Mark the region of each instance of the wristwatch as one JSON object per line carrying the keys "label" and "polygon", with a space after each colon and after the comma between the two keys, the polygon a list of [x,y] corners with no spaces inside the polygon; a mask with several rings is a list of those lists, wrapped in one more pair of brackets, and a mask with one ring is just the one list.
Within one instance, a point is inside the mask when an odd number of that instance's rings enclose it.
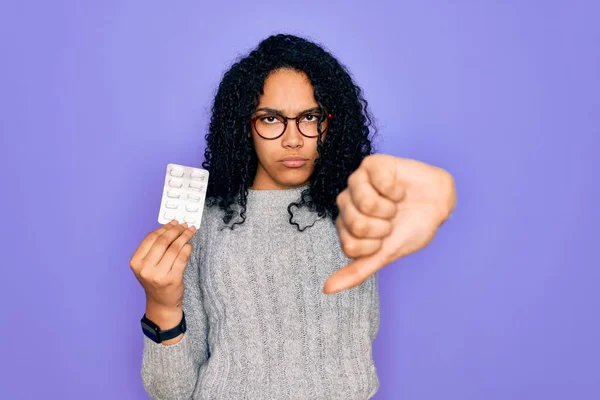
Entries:
{"label": "wristwatch", "polygon": [[185,318],[185,313],[182,312],[182,318],[179,324],[173,328],[166,330],[161,330],[159,326],[146,317],[146,314],[143,315],[141,322],[142,329],[145,335],[152,340],[157,343],[161,343],[161,342],[175,338],[181,334],[186,332],[187,328]]}

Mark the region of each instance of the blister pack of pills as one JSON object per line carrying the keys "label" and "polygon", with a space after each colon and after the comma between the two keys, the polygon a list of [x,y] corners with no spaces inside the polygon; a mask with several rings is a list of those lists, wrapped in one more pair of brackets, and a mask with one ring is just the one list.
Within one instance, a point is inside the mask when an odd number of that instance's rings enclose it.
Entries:
{"label": "blister pack of pills", "polygon": [[190,226],[200,227],[206,195],[206,188],[208,183],[209,173],[206,169],[197,168],[170,163],[167,167],[162,197],[158,219],[158,223],[165,224],[173,220],[177,220],[180,224],[186,222]]}

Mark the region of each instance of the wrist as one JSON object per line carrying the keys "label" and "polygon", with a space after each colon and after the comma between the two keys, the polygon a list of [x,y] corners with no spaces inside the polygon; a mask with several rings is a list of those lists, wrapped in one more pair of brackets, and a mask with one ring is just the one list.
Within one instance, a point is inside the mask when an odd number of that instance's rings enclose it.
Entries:
{"label": "wrist", "polygon": [[167,330],[177,326],[180,322],[183,316],[183,312],[181,306],[175,307],[168,307],[157,304],[151,301],[147,301],[145,312],[146,317],[152,321],[159,326],[161,330]]}

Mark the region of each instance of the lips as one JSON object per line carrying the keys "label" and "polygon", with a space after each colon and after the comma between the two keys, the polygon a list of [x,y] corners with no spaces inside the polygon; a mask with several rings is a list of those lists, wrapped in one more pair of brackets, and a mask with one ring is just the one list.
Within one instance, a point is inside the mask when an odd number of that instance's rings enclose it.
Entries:
{"label": "lips", "polygon": [[291,168],[297,168],[301,167],[307,163],[307,160],[303,158],[299,157],[286,157],[279,161],[285,166]]}

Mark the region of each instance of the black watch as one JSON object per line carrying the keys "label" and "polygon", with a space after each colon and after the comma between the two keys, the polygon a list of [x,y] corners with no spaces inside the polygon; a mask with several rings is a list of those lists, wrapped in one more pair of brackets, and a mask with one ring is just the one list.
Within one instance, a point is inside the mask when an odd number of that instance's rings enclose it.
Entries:
{"label": "black watch", "polygon": [[147,318],[145,314],[141,320],[142,329],[145,335],[152,340],[157,343],[161,343],[161,342],[175,338],[181,334],[186,332],[187,328],[185,318],[185,313],[182,312],[182,318],[179,324],[173,328],[166,330],[162,331],[159,326]]}

